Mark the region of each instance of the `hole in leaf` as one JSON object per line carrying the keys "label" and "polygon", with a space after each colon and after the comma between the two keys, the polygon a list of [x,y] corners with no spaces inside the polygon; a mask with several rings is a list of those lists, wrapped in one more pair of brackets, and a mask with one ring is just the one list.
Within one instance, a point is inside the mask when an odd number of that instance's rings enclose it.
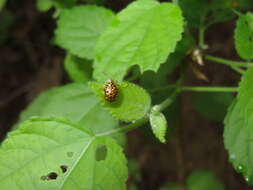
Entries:
{"label": "hole in leaf", "polygon": [[48,174],[47,179],[49,180],[53,180],[57,179],[58,175],[57,173],[53,172],[52,172]]}
{"label": "hole in leaf", "polygon": [[67,152],[67,156],[69,157],[73,157],[74,153],[72,152]]}
{"label": "hole in leaf", "polygon": [[61,165],[60,167],[63,173],[67,172],[68,166],[64,165]]}
{"label": "hole in leaf", "polygon": [[56,180],[58,176],[58,174],[54,172],[49,173],[47,176],[41,176],[41,180]]}
{"label": "hole in leaf", "polygon": [[96,161],[101,161],[106,159],[107,151],[107,149],[105,145],[98,145],[96,149],[96,153],[95,157]]}

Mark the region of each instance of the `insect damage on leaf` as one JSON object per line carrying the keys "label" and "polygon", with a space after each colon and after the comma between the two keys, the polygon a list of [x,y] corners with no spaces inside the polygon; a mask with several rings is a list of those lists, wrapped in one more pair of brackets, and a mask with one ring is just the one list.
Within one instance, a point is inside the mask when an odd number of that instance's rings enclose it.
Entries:
{"label": "insect damage on leaf", "polygon": [[68,168],[69,167],[65,165],[61,165],[60,168],[62,170],[62,174],[63,173],[67,172]]}
{"label": "insect damage on leaf", "polygon": [[49,173],[47,176],[41,176],[41,180],[56,180],[58,176],[58,174],[54,172]]}

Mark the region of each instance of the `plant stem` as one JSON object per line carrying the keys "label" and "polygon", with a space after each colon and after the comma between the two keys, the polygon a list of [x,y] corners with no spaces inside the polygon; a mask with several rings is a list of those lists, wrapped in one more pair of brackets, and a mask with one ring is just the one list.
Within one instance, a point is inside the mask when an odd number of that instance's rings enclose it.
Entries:
{"label": "plant stem", "polygon": [[206,59],[210,61],[212,61],[223,64],[228,65],[232,67],[249,67],[253,66],[253,63],[249,62],[233,61],[220,58],[208,55],[206,55],[205,58]]}
{"label": "plant stem", "polygon": [[205,92],[237,92],[237,87],[223,87],[215,86],[217,87],[213,86],[210,87],[206,86],[187,86],[171,85],[167,85],[167,86],[159,88],[150,89],[150,90],[148,91],[153,93],[159,91],[173,88],[180,89],[182,91],[188,91]]}
{"label": "plant stem", "polygon": [[149,118],[150,117],[146,116],[141,119],[137,121],[126,126],[120,126],[115,129],[102,133],[95,135],[98,136],[107,136],[116,134],[120,133],[124,133],[139,127],[146,123],[147,121],[148,123]]}
{"label": "plant stem", "polygon": [[205,33],[207,26],[206,28],[205,20],[208,13],[208,9],[206,7],[205,9],[202,16],[201,15],[200,21],[200,25],[198,33],[198,41],[199,47],[203,50],[207,49],[208,47],[205,43]]}
{"label": "plant stem", "polygon": [[241,74],[244,74],[246,72],[244,70],[240,68],[235,66],[231,66],[232,69]]}
{"label": "plant stem", "polygon": [[[204,92],[202,91],[211,92],[237,92],[237,88],[231,87],[191,87],[183,86],[181,87],[177,85],[172,85],[168,86],[171,88],[173,86],[173,88],[176,88],[172,94],[166,99],[161,103],[158,105],[156,105],[156,110],[158,111],[162,111],[166,108],[173,103],[174,100],[181,91],[191,91]],[[146,116],[139,120],[126,126],[121,126],[113,130],[98,134],[95,136],[107,136],[116,134],[120,133],[124,133],[137,128],[148,122],[149,118],[149,117],[147,114]]]}
{"label": "plant stem", "polygon": [[[137,128],[141,126],[147,122],[149,121],[149,117],[147,114],[146,116],[139,120],[126,126],[121,126],[115,129],[102,133],[95,135],[98,136],[107,136],[116,134],[120,133],[124,133]],[[181,91],[178,89],[176,89],[171,95],[160,104],[156,106],[158,111],[162,111],[163,110],[170,105],[179,93]]]}
{"label": "plant stem", "polygon": [[170,105],[172,104],[172,103],[180,92],[181,92],[181,89],[180,88],[176,88],[172,94],[170,94],[172,95],[163,101],[163,102],[156,106],[157,111],[162,111]]}
{"label": "plant stem", "polygon": [[204,50],[205,49],[207,49],[207,45],[205,43],[205,27],[203,26],[202,25],[199,29],[199,47]]}
{"label": "plant stem", "polygon": [[[174,100],[181,91],[191,91],[204,92],[202,91],[209,92],[237,92],[237,87],[198,87],[184,86],[180,86],[181,80],[181,78],[177,83],[176,85],[169,85],[165,87],[161,88],[154,89],[151,91],[165,90],[163,89],[171,88],[175,88],[174,92],[171,95],[158,105],[154,106],[157,111],[162,111],[173,103]],[[125,133],[129,131],[137,128],[149,121],[149,115],[146,115],[141,119],[134,122],[128,125],[124,126],[119,126],[118,128],[102,133],[95,135],[98,136],[109,136],[114,135],[120,133]]]}
{"label": "plant stem", "polygon": [[237,92],[238,90],[238,88],[236,87],[207,87],[203,86],[197,87],[184,86],[182,87],[178,87],[180,88],[184,91],[188,91],[203,92]]}

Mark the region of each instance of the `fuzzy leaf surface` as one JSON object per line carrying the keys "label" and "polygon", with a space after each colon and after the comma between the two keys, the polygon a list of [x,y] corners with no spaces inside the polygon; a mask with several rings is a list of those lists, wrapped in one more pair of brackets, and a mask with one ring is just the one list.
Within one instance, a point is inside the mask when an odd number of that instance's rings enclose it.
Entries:
{"label": "fuzzy leaf surface", "polygon": [[118,91],[118,95],[117,96],[113,102],[109,102],[105,99],[104,90],[104,85],[100,84],[101,83],[90,82],[90,85],[92,89],[93,89],[103,106],[111,113],[114,118],[119,120],[128,122],[131,121],[137,120],[143,117],[147,113],[150,108],[151,104],[151,99],[149,94],[142,88],[132,83],[126,82],[121,82],[117,84]]}
{"label": "fuzzy leaf surface", "polygon": [[47,116],[64,117],[74,122],[78,122],[98,103],[98,99],[94,95],[91,89],[87,85],[74,83],[63,86],[54,88],[53,88],[43,93],[35,99],[33,103],[29,105],[27,109],[23,112],[22,112],[20,120],[21,122],[28,119],[33,116],[43,116],[41,117]]}
{"label": "fuzzy leaf surface", "polygon": [[238,172],[242,173],[245,178],[247,182],[253,184],[253,142],[251,137],[252,135],[252,128],[253,120],[251,120],[251,122],[248,126],[246,123],[242,113],[242,108],[240,103],[239,105],[239,101],[235,101],[230,107],[227,115],[224,122],[225,126],[224,133],[224,140],[225,148],[228,150],[229,154],[230,161]]}
{"label": "fuzzy leaf surface", "polygon": [[[11,133],[1,146],[0,165],[0,189],[20,190],[24,189],[29,190],[81,190],[85,189],[90,190],[99,189],[126,190],[127,173],[126,160],[121,148],[114,141],[107,137],[96,137],[85,130],[82,130],[74,124],[65,119],[51,118],[32,118],[22,124],[18,130]],[[96,157],[99,146],[104,146],[106,153],[104,157],[100,160]]]}
{"label": "fuzzy leaf surface", "polygon": [[165,62],[169,54],[174,51],[177,43],[181,38],[181,35],[183,31],[183,18],[179,7],[171,3],[162,3],[152,0],[139,0],[130,4],[129,6],[119,13],[112,23],[101,36],[96,47],[95,53],[94,72],[94,77],[99,81],[104,81],[110,77],[116,80],[121,81],[131,66],[136,65],[140,67],[141,72],[148,70],[157,71],[160,65]]}
{"label": "fuzzy leaf surface", "polygon": [[237,21],[236,25],[235,34],[235,45],[237,52],[241,58],[248,60],[253,58],[253,15],[252,13],[248,13],[244,15],[241,15]]}
{"label": "fuzzy leaf surface", "polygon": [[152,109],[150,115],[150,117],[149,117],[152,130],[155,136],[163,143],[167,142],[166,141],[165,137],[167,129],[167,121],[165,117],[162,112],[155,111],[155,109]]}
{"label": "fuzzy leaf surface", "polygon": [[253,69],[251,66],[244,74],[239,85],[238,103],[239,103],[241,108],[245,108],[241,110],[243,111],[242,112],[243,116],[247,123],[253,113],[253,107],[252,109],[253,101],[253,85],[252,87],[253,79]]}
{"label": "fuzzy leaf surface", "polygon": [[114,17],[114,13],[107,9],[101,7],[89,5],[85,6],[77,6],[70,9],[61,10],[59,19],[57,22],[57,28],[55,32],[56,38],[56,44],[67,50],[72,54],[83,58],[92,59],[94,56],[94,48],[101,33],[103,33],[107,26],[111,22]]}
{"label": "fuzzy leaf surface", "polygon": [[67,72],[69,76],[72,81],[82,83],[87,83],[90,79],[91,81],[92,73],[92,66],[91,62],[72,55],[70,54],[68,54],[65,58],[64,63],[64,67]]}
{"label": "fuzzy leaf surface", "polygon": [[[78,83],[72,83],[64,86],[53,88],[43,93],[34,100],[22,113],[18,123],[14,126],[15,128],[19,127],[19,123],[22,122],[34,116],[49,117],[63,117],[68,119],[75,123],[79,123],[79,125],[82,129],[86,129],[96,134],[104,133],[104,132],[112,130],[118,127],[118,121],[113,118],[108,111],[103,108],[100,104],[99,100],[95,96],[92,90],[86,85]],[[125,134],[121,134],[114,137],[120,145],[124,145],[126,140],[125,138]]]}

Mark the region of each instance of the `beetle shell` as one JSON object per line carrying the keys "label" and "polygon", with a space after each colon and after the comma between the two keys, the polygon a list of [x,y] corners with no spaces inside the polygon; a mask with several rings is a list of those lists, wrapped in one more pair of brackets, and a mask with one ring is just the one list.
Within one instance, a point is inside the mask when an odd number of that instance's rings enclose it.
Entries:
{"label": "beetle shell", "polygon": [[110,102],[116,101],[115,100],[118,94],[118,88],[116,83],[112,80],[108,80],[105,85],[104,88],[104,96],[105,100],[109,101]]}

